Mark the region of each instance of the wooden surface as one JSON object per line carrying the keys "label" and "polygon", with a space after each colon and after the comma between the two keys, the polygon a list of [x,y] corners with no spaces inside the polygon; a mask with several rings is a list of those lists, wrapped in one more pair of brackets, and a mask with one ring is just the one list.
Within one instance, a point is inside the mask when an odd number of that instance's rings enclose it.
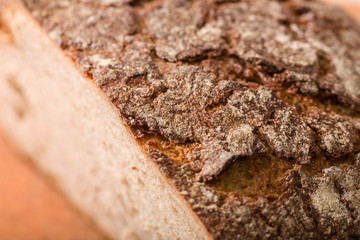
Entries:
{"label": "wooden surface", "polygon": [[[18,155],[14,149],[9,146],[0,134],[0,239],[13,240],[49,240],[53,239],[62,240],[95,240],[105,239],[104,235],[97,231],[93,225],[70,205],[63,196],[56,191],[50,184],[25,161]],[[350,1],[332,0],[327,1],[340,4],[351,14],[360,21],[360,1],[354,0]]]}

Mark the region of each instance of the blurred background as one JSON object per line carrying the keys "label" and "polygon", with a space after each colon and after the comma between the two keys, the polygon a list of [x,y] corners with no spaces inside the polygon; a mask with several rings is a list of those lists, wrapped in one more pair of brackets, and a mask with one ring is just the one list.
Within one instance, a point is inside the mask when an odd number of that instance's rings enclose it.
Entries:
{"label": "blurred background", "polygon": [[[95,226],[92,222],[75,209],[66,199],[65,197],[54,188],[50,178],[39,173],[35,169],[28,160],[7,143],[0,130],[0,239],[12,240],[23,239],[33,240],[60,239],[68,240],[93,239],[108,239]],[[335,4],[339,5],[360,22],[360,0],[325,0],[331,4]]]}

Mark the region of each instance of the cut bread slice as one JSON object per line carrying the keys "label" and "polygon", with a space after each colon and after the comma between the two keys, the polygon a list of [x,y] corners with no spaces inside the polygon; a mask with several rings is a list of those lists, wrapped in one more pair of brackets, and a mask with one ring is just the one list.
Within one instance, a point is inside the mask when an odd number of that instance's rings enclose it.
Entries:
{"label": "cut bread slice", "polygon": [[0,33],[0,126],[12,142],[34,161],[35,165],[54,178],[58,185],[79,208],[93,218],[102,229],[115,239],[305,239],[360,238],[360,71],[357,64],[360,59],[360,27],[339,9],[326,6],[316,1],[295,0],[283,1],[251,0],[241,1],[107,0],[42,0],[0,1],[1,10]]}
{"label": "cut bread slice", "polygon": [[155,164],[150,161],[127,128],[118,112],[102,93],[86,76],[82,75],[74,65],[48,37],[23,6],[16,1],[1,2],[0,48],[0,128],[16,146],[34,161],[39,168],[54,178],[61,189],[79,208],[93,218],[100,227],[115,239],[210,239],[209,235],[198,218],[191,210],[188,204]]}

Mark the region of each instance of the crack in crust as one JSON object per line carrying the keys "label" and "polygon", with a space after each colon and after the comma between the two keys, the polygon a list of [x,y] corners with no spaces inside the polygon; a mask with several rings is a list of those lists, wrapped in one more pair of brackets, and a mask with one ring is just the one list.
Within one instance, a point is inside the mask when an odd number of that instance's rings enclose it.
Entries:
{"label": "crack in crust", "polygon": [[[292,0],[285,1],[265,0],[224,1],[215,0],[181,1],[175,0],[138,1],[126,0],[67,0],[51,1],[23,0],[33,14],[49,32],[50,36],[108,96],[118,108],[133,130],[140,142],[174,182],[212,233],[218,239],[260,239],[303,238],[312,239],[346,237],[359,237],[359,165],[350,166],[360,150],[360,67],[360,27],[341,11],[314,1]],[[251,172],[251,178],[249,195],[242,195],[233,190],[213,188],[227,170],[247,164],[264,167],[271,166],[268,179],[273,177],[277,180],[263,180],[261,173]],[[276,188],[275,195],[270,199],[271,188]],[[234,169],[239,173],[245,169]],[[231,185],[234,179],[224,185]],[[261,186],[251,186],[258,182]],[[307,173],[310,168],[314,174]]]}
{"label": "crack in crust", "polygon": [[319,176],[312,176],[305,172],[299,164],[287,172],[283,180],[282,195],[272,202],[263,197],[253,200],[234,193],[226,195],[222,192],[215,191],[203,183],[193,181],[193,176],[188,164],[179,165],[164,154],[152,149],[148,149],[150,155],[164,170],[172,179],[186,199],[192,204],[194,210],[202,219],[216,239],[328,239],[357,239],[360,235],[359,221],[360,197],[359,193],[360,181],[360,160],[352,166],[347,166],[343,168],[335,167],[325,168]]}

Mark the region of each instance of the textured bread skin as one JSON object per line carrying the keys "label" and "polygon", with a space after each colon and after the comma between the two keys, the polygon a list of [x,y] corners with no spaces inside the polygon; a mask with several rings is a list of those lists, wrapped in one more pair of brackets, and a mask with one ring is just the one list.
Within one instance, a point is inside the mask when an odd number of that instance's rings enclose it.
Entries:
{"label": "textured bread skin", "polygon": [[[360,27],[342,11],[315,1],[269,1],[261,0],[232,2],[226,1],[127,1],[105,0],[71,1],[23,0],[27,7],[64,51],[107,95],[117,107],[150,157],[161,166],[165,174],[172,180],[215,239],[356,239],[360,237],[360,154],[359,134],[360,128]],[[238,174],[226,179],[226,174],[243,171],[238,165],[246,167],[248,176]],[[244,180],[246,185],[235,184]],[[268,167],[272,173],[265,172]]]}

